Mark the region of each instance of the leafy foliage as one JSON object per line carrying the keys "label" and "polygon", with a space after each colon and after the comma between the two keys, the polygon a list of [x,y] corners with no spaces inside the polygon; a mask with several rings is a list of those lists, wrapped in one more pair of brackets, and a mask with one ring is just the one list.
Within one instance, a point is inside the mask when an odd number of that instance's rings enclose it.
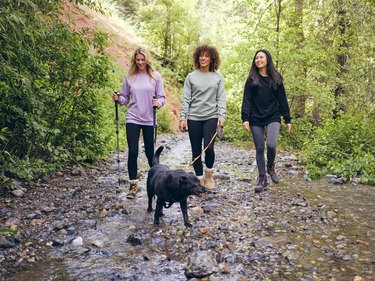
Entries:
{"label": "leafy foliage", "polygon": [[89,36],[88,30],[73,32],[59,20],[58,13],[59,1],[34,1],[18,0],[1,2],[0,7],[1,14],[0,25],[1,30],[0,71],[1,80],[0,85],[2,96],[0,103],[0,128],[5,128],[12,133],[6,135],[6,142],[0,143],[1,154],[0,161],[3,173],[9,176],[23,178],[32,178],[38,173],[57,167],[70,160],[91,162],[106,153],[105,138],[102,127],[103,119],[102,95],[100,90],[108,81],[109,58],[104,52],[106,36],[100,33],[93,33]]}
{"label": "leafy foliage", "polygon": [[375,146],[375,134],[373,128],[375,124],[373,121],[365,120],[357,117],[347,116],[343,116],[336,120],[328,120],[325,125],[317,130],[316,137],[305,146],[304,151],[305,162],[307,162],[310,174],[314,177],[321,177],[321,170],[323,167],[325,172],[333,173],[347,178],[351,180],[355,177],[361,177],[362,182],[371,184],[375,184],[375,164],[373,150]]}

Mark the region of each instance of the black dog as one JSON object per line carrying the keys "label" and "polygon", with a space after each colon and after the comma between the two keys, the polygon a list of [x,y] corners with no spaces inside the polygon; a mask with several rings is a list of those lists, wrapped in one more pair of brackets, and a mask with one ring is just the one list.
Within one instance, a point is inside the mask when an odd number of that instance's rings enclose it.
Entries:
{"label": "black dog", "polygon": [[166,165],[159,164],[159,157],[164,147],[160,146],[155,153],[152,163],[152,166],[148,173],[147,183],[148,205],[147,211],[150,213],[153,211],[152,204],[153,197],[156,195],[157,199],[154,220],[154,224],[160,224],[159,218],[163,215],[163,207],[167,208],[171,207],[173,203],[180,202],[180,206],[182,211],[185,227],[191,227],[188,217],[187,202],[188,196],[192,195],[201,196],[206,190],[204,186],[200,185],[199,179],[194,175],[181,170],[172,170]]}

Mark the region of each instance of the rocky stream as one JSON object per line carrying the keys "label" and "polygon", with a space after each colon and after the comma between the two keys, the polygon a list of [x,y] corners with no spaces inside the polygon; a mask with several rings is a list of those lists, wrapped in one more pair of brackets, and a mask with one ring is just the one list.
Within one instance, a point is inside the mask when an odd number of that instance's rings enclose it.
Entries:
{"label": "rocky stream", "polygon": [[[264,192],[253,193],[256,176],[255,151],[237,147],[219,140],[216,145],[215,177],[216,189],[200,197],[188,197],[189,213],[192,228],[184,227],[179,204],[174,204],[170,209],[166,209],[160,225],[153,225],[153,214],[147,214],[147,196],[145,186],[148,168],[143,149],[139,155],[139,165],[141,190],[135,200],[125,199],[128,186],[126,179],[126,152],[120,152],[120,175],[118,171],[117,154],[113,153],[108,160],[99,163],[94,167],[67,168],[51,175],[41,177],[38,181],[20,184],[22,188],[19,193],[2,192],[0,204],[0,280],[22,281],[31,280],[78,280],[82,281],[103,280],[159,281],[182,280],[232,281],[259,280],[347,280],[364,281],[375,280],[375,188],[358,184],[344,183],[334,177],[311,182],[294,154],[279,152],[277,162],[277,169],[283,178],[279,184],[270,184]],[[158,144],[166,146],[161,156],[161,163],[192,172],[190,144],[186,134],[174,135],[165,134],[159,137]],[[119,175],[122,182],[118,186]]]}

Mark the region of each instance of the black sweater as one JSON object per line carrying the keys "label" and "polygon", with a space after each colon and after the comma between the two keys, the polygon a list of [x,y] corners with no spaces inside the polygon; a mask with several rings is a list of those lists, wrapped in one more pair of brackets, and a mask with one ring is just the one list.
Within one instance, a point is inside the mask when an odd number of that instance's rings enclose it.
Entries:
{"label": "black sweater", "polygon": [[264,77],[260,76],[258,87],[251,86],[249,79],[247,79],[245,86],[242,104],[241,117],[243,122],[248,121],[250,125],[265,126],[273,122],[281,122],[280,116],[283,116],[285,123],[291,123],[290,112],[284,86],[282,83],[278,86],[276,90],[273,90],[270,85],[270,81],[269,77]]}

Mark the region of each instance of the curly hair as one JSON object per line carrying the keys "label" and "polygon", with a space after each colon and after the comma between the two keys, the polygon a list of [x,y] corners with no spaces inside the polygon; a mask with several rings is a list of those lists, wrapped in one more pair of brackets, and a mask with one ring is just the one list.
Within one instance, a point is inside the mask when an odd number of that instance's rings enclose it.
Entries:
{"label": "curly hair", "polygon": [[195,69],[199,69],[200,68],[199,57],[200,55],[205,53],[206,52],[210,55],[211,59],[209,70],[211,72],[218,70],[220,63],[220,57],[216,47],[210,46],[206,44],[205,45],[201,45],[196,48],[193,54],[193,58]]}

